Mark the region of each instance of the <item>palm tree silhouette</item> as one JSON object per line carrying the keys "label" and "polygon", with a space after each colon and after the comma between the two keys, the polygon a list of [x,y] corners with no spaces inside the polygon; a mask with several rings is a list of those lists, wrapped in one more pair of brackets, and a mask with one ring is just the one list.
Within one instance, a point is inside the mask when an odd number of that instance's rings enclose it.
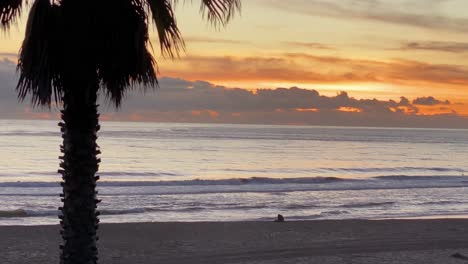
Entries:
{"label": "palm tree silhouette", "polygon": [[[61,246],[60,264],[88,264],[97,263],[96,231],[98,227],[97,197],[96,186],[100,150],[96,142],[99,129],[99,119],[97,99],[100,92],[107,96],[118,108],[126,91],[136,86],[153,87],[158,84],[155,69],[155,61],[148,49],[150,43],[148,33],[151,19],[158,33],[160,47],[163,55],[173,58],[185,47],[172,9],[178,0],[4,0],[0,0],[0,27],[5,30],[9,29],[26,5],[31,4],[24,41],[21,48],[18,62],[19,80],[17,87],[18,97],[23,100],[30,95],[34,106],[50,106],[54,103],[62,105],[60,127],[64,144],[60,146],[62,154],[59,172],[63,179],[62,207],[60,207],[61,233],[64,242]],[[240,0],[201,0],[201,13],[210,21],[217,25],[225,25],[240,8]]]}

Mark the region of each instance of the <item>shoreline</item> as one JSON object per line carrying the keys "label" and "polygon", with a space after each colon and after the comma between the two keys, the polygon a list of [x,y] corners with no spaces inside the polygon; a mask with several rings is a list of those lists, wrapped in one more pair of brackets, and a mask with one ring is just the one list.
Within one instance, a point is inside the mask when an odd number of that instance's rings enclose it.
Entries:
{"label": "shoreline", "polygon": [[[449,215],[445,214],[443,215],[432,215],[399,217],[385,218],[361,218],[339,219],[296,219],[290,220],[287,215],[285,216],[286,222],[290,223],[299,222],[309,222],[313,223],[315,222],[356,221],[389,221],[412,220],[468,220],[468,214],[453,214]],[[198,221],[167,221],[127,222],[102,222],[102,218],[100,224],[101,225],[105,225],[148,224],[163,224],[174,223],[183,224],[206,223],[211,223],[215,224],[220,223],[265,223],[274,222],[275,217],[271,217],[271,221],[267,219],[256,219],[225,221],[204,220]],[[16,217],[5,217],[0,219],[0,229],[3,227],[44,227],[48,226],[50,227],[59,225],[58,217],[53,219],[58,223],[52,224],[47,223],[43,224],[2,224],[1,221],[3,219],[7,220]],[[40,216],[27,216],[23,218],[40,218]]]}
{"label": "shoreline", "polygon": [[415,216],[402,217],[394,218],[387,218],[367,219],[361,219],[364,220],[373,220],[377,221],[384,220],[444,220],[459,219],[463,219],[468,220],[468,214],[464,214],[456,215],[458,214],[455,214],[451,215],[435,215]]}
{"label": "shoreline", "polygon": [[[351,263],[410,263],[414,264],[423,263],[464,263],[450,256],[456,253],[468,255],[468,219],[415,219],[409,220],[399,219],[397,220],[335,220],[289,221],[284,223],[262,222],[176,222],[109,224],[100,224],[99,235],[100,263],[170,263],[176,264],[189,263],[246,263],[250,264],[267,263],[322,263],[326,264]],[[0,226],[0,253],[6,260],[1,263],[45,263],[58,261],[59,225],[48,226]]]}

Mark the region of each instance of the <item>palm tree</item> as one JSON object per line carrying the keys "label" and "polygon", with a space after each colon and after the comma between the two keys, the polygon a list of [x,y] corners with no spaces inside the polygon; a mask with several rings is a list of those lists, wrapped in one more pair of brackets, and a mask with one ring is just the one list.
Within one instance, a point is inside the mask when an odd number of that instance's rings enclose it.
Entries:
{"label": "palm tree", "polygon": [[[26,5],[30,4],[30,8],[25,37],[21,48],[18,62],[19,80],[17,87],[18,97],[23,100],[30,95],[33,106],[50,106],[54,103],[62,105],[60,128],[62,133],[63,143],[60,147],[62,153],[59,173],[63,179],[62,207],[60,207],[61,233],[64,242],[61,246],[60,264],[86,264],[97,263],[96,233],[98,226],[97,197],[96,186],[100,151],[96,141],[99,128],[99,118],[97,100],[99,93],[104,93],[118,108],[126,91],[137,86],[152,87],[157,86],[157,81],[155,61],[148,49],[150,45],[148,33],[151,19],[158,33],[160,47],[163,55],[173,58],[184,49],[184,43],[177,25],[173,10],[176,0],[0,0],[0,27],[5,30],[9,29]],[[240,0],[201,0],[201,13],[210,21],[217,25],[225,25],[240,8]]]}

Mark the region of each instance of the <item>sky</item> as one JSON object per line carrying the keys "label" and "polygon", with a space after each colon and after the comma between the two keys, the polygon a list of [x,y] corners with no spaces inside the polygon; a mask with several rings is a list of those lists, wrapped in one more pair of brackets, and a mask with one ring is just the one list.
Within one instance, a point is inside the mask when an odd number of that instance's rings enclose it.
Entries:
{"label": "sky", "polygon": [[[227,27],[215,28],[201,18],[197,1],[179,4],[176,11],[178,23],[187,45],[186,52],[177,60],[164,59],[155,48],[161,81],[159,89],[143,94],[139,91],[131,92],[121,110],[115,111],[110,107],[103,107],[103,118],[108,120],[282,124],[383,126],[468,127],[468,49],[468,2],[462,0],[243,0],[241,14],[236,16]],[[27,103],[17,104],[14,93],[16,56],[24,34],[25,16],[18,24],[0,38],[0,118],[57,118],[56,110],[51,112],[31,108]],[[151,37],[157,48],[157,36],[153,33]]]}

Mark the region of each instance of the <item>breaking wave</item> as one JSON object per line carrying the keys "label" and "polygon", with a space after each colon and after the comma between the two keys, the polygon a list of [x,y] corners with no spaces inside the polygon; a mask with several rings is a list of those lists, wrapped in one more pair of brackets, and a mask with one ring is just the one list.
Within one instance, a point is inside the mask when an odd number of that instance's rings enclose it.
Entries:
{"label": "breaking wave", "polygon": [[[160,186],[209,186],[250,185],[292,184],[301,184],[305,185],[312,184],[329,184],[352,183],[376,183],[382,181],[406,181],[431,182],[435,183],[440,182],[465,183],[468,187],[468,176],[417,176],[395,175],[381,176],[365,179],[349,178],[327,177],[314,177],[292,178],[278,178],[260,177],[244,178],[222,179],[202,179],[184,180],[162,181],[99,181],[99,186],[105,187]],[[33,187],[59,187],[59,182],[24,182],[18,181],[16,182],[0,182],[0,187],[20,187],[24,188]]]}
{"label": "breaking wave", "polygon": [[395,202],[370,202],[366,203],[353,203],[345,204],[338,207],[349,208],[363,208],[374,207],[391,206],[395,204]]}

